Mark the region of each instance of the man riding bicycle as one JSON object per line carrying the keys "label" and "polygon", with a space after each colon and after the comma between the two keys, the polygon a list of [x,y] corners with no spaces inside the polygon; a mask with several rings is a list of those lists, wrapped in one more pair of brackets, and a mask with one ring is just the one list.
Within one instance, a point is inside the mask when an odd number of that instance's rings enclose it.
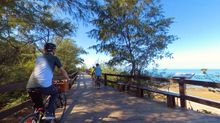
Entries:
{"label": "man riding bicycle", "polygon": [[95,82],[98,87],[99,89],[100,87],[101,82],[100,84],[100,82],[102,71],[98,63],[97,62],[94,72],[96,78]]}
{"label": "man riding bicycle", "polygon": [[55,67],[58,67],[59,70],[65,78],[69,81],[70,79],[67,73],[62,66],[62,65],[58,57],[55,56],[55,53],[56,45],[52,43],[46,43],[44,46],[44,54],[40,56],[36,59],[35,66],[35,67],[30,77],[26,87],[29,94],[29,95],[34,103],[34,107],[38,109],[43,107],[43,100],[41,94],[45,95],[49,95],[51,96],[49,102],[47,109],[46,107],[46,112],[44,117],[41,119],[50,120],[55,119],[54,113],[55,111],[55,102],[57,97],[57,93],[58,93],[56,88],[52,83],[53,74]]}

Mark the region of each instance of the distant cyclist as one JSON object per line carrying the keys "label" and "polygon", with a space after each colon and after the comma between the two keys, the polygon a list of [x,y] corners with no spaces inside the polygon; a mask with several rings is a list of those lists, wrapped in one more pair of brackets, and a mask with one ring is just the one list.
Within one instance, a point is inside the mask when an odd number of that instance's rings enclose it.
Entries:
{"label": "distant cyclist", "polygon": [[55,67],[57,67],[64,77],[68,80],[70,80],[70,79],[67,73],[63,68],[61,63],[58,57],[55,56],[55,53],[56,45],[52,43],[46,43],[44,46],[44,54],[40,56],[36,59],[35,66],[35,67],[30,77],[26,87],[29,94],[31,98],[34,103],[34,107],[37,108],[42,108],[43,106],[43,102],[42,95],[50,95],[51,97],[49,101],[48,107],[46,108],[46,112],[44,117],[41,119],[50,120],[55,119],[54,113],[55,111],[55,103],[57,96],[57,90],[55,86],[52,83],[53,74]]}
{"label": "distant cyclist", "polygon": [[94,71],[95,77],[96,78],[95,81],[96,87],[97,85],[99,89],[101,84],[100,82],[101,80],[102,71],[98,63],[97,63]]}
{"label": "distant cyclist", "polygon": [[94,81],[95,75],[95,66],[93,66],[91,70],[91,76],[93,81]]}

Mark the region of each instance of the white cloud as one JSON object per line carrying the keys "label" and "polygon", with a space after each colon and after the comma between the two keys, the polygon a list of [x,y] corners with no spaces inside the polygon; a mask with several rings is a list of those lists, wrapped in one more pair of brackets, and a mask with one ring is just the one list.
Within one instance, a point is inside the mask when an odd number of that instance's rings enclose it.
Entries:
{"label": "white cloud", "polygon": [[160,66],[160,68],[195,68],[202,68],[219,69],[220,67],[220,50],[218,49],[210,49],[208,50],[203,50],[191,52],[189,51],[184,53],[184,52],[179,53],[175,53],[174,55],[174,59],[164,59],[158,62],[158,63]]}
{"label": "white cloud", "polygon": [[95,66],[96,63],[102,63],[106,62],[111,58],[107,55],[103,54],[89,54],[81,56],[84,60],[84,62],[88,68],[89,67]]}
{"label": "white cloud", "polygon": [[[220,49],[207,49],[205,50],[197,50],[195,51],[189,50],[182,52],[174,52],[173,59],[170,59],[166,58],[162,60],[158,61],[159,67],[160,68],[186,69],[191,69],[195,68],[199,69],[203,68],[214,69],[220,69]],[[97,63],[102,63],[107,61],[111,58],[107,55],[103,54],[90,53],[90,54],[80,56],[84,59],[84,63],[85,63],[87,67],[91,67],[95,65]]]}

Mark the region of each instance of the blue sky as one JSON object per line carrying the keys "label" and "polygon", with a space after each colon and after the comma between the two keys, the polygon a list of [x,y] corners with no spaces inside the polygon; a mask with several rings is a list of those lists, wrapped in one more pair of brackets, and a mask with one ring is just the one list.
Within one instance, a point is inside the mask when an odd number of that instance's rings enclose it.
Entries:
{"label": "blue sky", "polygon": [[[170,34],[176,35],[180,38],[169,45],[168,50],[173,53],[173,59],[164,59],[158,62],[159,68],[182,69],[196,68],[198,69],[203,68],[216,69],[220,69],[220,13],[219,15],[220,9],[220,0],[160,0],[163,5],[164,15],[167,17],[175,17],[174,22],[170,28]],[[90,26],[86,27],[87,26],[80,25],[76,37],[74,37],[78,45],[82,47],[90,53],[88,55],[84,55],[81,57],[85,59],[85,64],[89,67],[93,65],[97,62],[101,62],[105,61],[109,59],[105,54],[98,54],[93,50],[88,50],[87,48],[97,42],[93,39],[90,39],[86,34],[91,28]]]}

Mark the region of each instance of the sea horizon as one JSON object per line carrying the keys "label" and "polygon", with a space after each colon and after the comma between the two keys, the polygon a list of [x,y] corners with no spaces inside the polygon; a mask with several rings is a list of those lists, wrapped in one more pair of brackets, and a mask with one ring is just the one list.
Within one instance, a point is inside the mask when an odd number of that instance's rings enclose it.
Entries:
{"label": "sea horizon", "polygon": [[[170,77],[175,76],[175,74],[193,74],[195,75],[191,78],[189,79],[194,80],[196,80],[207,81],[220,83],[220,69],[207,69],[205,73],[200,69],[156,69],[154,69],[149,70],[149,71],[152,76],[166,77],[164,78],[168,77],[169,79]],[[205,69],[207,68],[202,68]]]}

